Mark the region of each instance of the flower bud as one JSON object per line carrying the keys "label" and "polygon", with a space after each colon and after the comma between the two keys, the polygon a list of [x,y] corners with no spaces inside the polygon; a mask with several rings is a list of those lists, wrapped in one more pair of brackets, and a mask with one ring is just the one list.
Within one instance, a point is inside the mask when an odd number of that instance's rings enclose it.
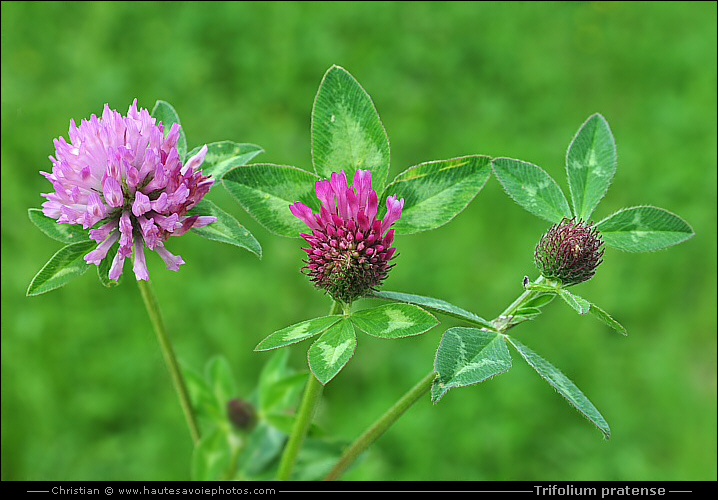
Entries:
{"label": "flower bud", "polygon": [[588,280],[594,275],[597,267],[602,262],[603,248],[603,241],[600,234],[591,222],[576,221],[575,217],[570,219],[564,218],[558,223],[551,226],[547,232],[542,236],[535,249],[534,260],[537,267],[545,278],[558,281],[565,286],[577,284]]}
{"label": "flower bud", "polygon": [[252,429],[256,423],[257,420],[254,408],[251,404],[239,398],[233,398],[227,402],[227,415],[230,422],[234,425],[236,429],[246,431]]}

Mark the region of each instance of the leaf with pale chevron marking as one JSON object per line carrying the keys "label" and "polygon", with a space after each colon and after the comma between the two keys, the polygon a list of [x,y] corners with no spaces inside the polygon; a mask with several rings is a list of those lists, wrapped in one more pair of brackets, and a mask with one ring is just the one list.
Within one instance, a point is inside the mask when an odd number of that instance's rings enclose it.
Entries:
{"label": "leaf with pale chevron marking", "polygon": [[664,209],[652,206],[636,206],[622,209],[600,221],[596,226],[606,245],[622,250],[632,252],[641,252],[659,250],[683,242],[694,235],[694,231],[688,223],[677,215]]}
{"label": "leaf with pale chevron marking", "polygon": [[260,351],[273,349],[296,343],[323,332],[340,320],[343,316],[335,315],[331,315],[312,319],[295,324],[282,329],[271,334],[264,339],[255,347],[254,351]]}
{"label": "leaf with pale chevron marking", "polygon": [[[387,196],[396,195],[398,199],[405,199],[400,218],[392,226],[398,234],[410,234],[437,228],[447,223],[462,211],[484,186],[491,173],[489,156],[472,155],[450,159],[425,162],[409,168],[400,174],[385,188],[379,200],[384,200]],[[378,214],[383,215],[386,211],[386,207],[382,205]]]}
{"label": "leaf with pale chevron marking", "polygon": [[553,223],[557,223],[564,217],[571,217],[571,210],[569,204],[559,186],[547,172],[532,163],[509,158],[494,158],[492,164],[494,173],[508,195],[521,206],[530,212]]}
{"label": "leaf with pale chevron marking", "polygon": [[412,294],[389,291],[377,291],[368,296],[371,297],[408,303],[418,305],[433,312],[443,314],[452,317],[487,328],[494,330],[495,328],[491,322],[482,318],[471,312],[463,309],[455,305],[440,299]]}
{"label": "leaf with pale chevron marking", "polygon": [[343,318],[328,329],[309,347],[307,357],[310,369],[317,379],[323,384],[328,383],[343,367],[349,360],[353,354],[356,346],[356,338],[354,328],[351,321],[347,318]]}
{"label": "leaf with pale chevron marking", "polygon": [[615,173],[617,159],[615,142],[607,122],[602,115],[597,113],[592,115],[583,123],[569,145],[566,155],[566,168],[571,197],[575,214],[579,219],[587,221],[594,209],[606,192]]}
{"label": "leaf with pale chevron marking", "polygon": [[390,153],[389,140],[371,98],[351,74],[341,67],[334,65],[324,75],[316,95],[312,111],[311,132],[312,158],[315,171],[321,178],[328,178],[332,172],[338,172],[343,169],[350,183],[356,169],[367,169],[371,171],[372,187],[380,194],[389,171]]}
{"label": "leaf with pale chevron marking", "polygon": [[475,328],[454,327],[447,330],[443,335],[435,356],[434,367],[437,376],[432,385],[431,392],[431,399],[435,404],[451,388],[465,386],[481,382],[497,374],[507,371],[511,366],[511,359],[502,334],[494,332],[489,332]]}
{"label": "leaf with pale chevron marking", "polygon": [[319,212],[319,201],[315,194],[315,182],[320,179],[314,174],[291,166],[258,163],[235,167],[226,173],[222,179],[226,188],[246,211],[268,230],[280,236],[299,237],[299,233],[308,231],[307,226],[290,212],[289,204],[299,201],[311,207],[315,212]]}
{"label": "leaf with pale chevron marking", "polygon": [[384,338],[398,338],[422,334],[435,326],[439,323],[434,316],[417,306],[409,304],[394,303],[356,312],[351,315],[350,319],[357,328],[373,336]]}

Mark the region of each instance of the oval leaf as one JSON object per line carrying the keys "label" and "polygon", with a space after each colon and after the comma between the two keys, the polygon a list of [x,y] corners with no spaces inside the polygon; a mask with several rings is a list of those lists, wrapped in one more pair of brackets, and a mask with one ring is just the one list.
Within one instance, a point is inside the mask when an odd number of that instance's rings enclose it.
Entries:
{"label": "oval leaf", "polygon": [[553,223],[557,223],[564,217],[571,217],[571,209],[563,193],[558,185],[549,174],[539,167],[531,163],[509,158],[495,158],[492,163],[494,173],[508,195],[524,208],[530,212]]}
{"label": "oval leaf", "polygon": [[605,194],[615,173],[617,159],[615,142],[607,122],[602,115],[596,113],[589,117],[579,129],[569,145],[566,156],[566,168],[570,192],[575,215],[580,219],[587,220],[600,200]]}
{"label": "oval leaf", "polygon": [[163,135],[166,137],[173,123],[176,123],[180,125],[179,134],[176,146],[181,163],[185,162],[187,150],[187,143],[184,131],[182,127],[176,110],[168,102],[161,100],[157,100],[155,105],[150,115],[163,124]]}
{"label": "oval leaf", "polygon": [[431,389],[431,399],[435,404],[451,388],[465,386],[481,382],[499,373],[507,371],[511,366],[511,359],[502,334],[489,332],[474,328],[453,327],[445,331],[436,353],[434,364],[434,369],[437,374]]}
{"label": "oval leaf", "polygon": [[[244,165],[256,156],[264,151],[261,147],[253,144],[245,143],[237,143],[230,141],[221,141],[207,144],[207,151],[201,167],[203,175],[210,175],[216,179],[220,179],[227,171],[236,166]],[[190,158],[200,151],[201,147],[200,145],[188,153],[186,157]]]}
{"label": "oval leaf", "polygon": [[311,125],[312,159],[315,171],[321,178],[329,178],[330,174],[343,169],[350,181],[356,169],[369,169],[372,174],[372,185],[376,192],[380,193],[385,183],[389,168],[390,152],[388,137],[370,97],[357,81],[344,68],[334,65],[325,74],[317,92],[313,106]]}
{"label": "oval leaf", "polygon": [[[398,234],[407,234],[434,229],[445,224],[461,212],[483,187],[491,173],[490,158],[486,156],[473,155],[453,159],[432,161],[413,166],[401,173],[385,189],[381,201],[392,194],[404,199],[401,217],[392,225]],[[387,210],[384,205],[379,213],[383,213]]]}
{"label": "oval leaf", "polygon": [[235,397],[237,392],[231,367],[228,360],[224,356],[218,355],[210,359],[207,363],[205,369],[205,377],[214,396],[222,409],[227,403],[231,398]]}
{"label": "oval leaf", "polygon": [[269,164],[251,164],[233,168],[224,175],[222,179],[226,188],[246,211],[269,231],[280,236],[299,237],[299,233],[308,231],[307,226],[289,211],[289,205],[297,201],[304,203],[318,212],[319,202],[315,194],[315,182],[320,179],[312,173],[294,167]]}
{"label": "oval leaf", "polygon": [[602,431],[606,438],[610,438],[610,430],[607,423],[600,413],[571,380],[547,361],[512,337],[506,337],[522,356],[539,374],[543,378],[588,419]]}
{"label": "oval leaf", "polygon": [[398,338],[422,334],[435,326],[439,323],[434,316],[417,306],[410,304],[388,304],[373,308],[352,313],[350,319],[355,326],[366,333],[381,338]]}
{"label": "oval leaf", "polygon": [[88,264],[83,258],[86,254],[96,246],[96,242],[90,240],[82,242],[70,244],[62,248],[50,258],[50,259],[36,275],[31,282],[27,291],[27,296],[32,296],[42,294],[64,285],[71,280],[85,273],[88,269]]}
{"label": "oval leaf", "polygon": [[227,435],[216,427],[210,432],[204,435],[194,448],[191,461],[191,476],[193,480],[204,481],[226,479],[225,474],[230,464],[231,454],[232,451],[227,441]]}
{"label": "oval leaf", "polygon": [[659,250],[683,242],[694,235],[693,230],[689,224],[678,216],[664,209],[652,206],[637,206],[622,209],[607,217],[598,223],[596,227],[600,232],[606,245],[622,250],[632,252],[641,252]]}
{"label": "oval leaf", "polygon": [[[285,376],[272,384],[263,389],[260,389],[259,396],[259,408],[261,412],[265,414],[274,411],[286,411],[297,406],[299,397],[303,388],[306,384],[307,380],[308,370]],[[289,352],[289,349],[275,351],[278,352]]]}
{"label": "oval leaf", "polygon": [[273,349],[296,343],[323,332],[340,320],[343,316],[335,315],[316,318],[295,324],[273,333],[268,336],[255,347],[254,351],[260,351]]}
{"label": "oval leaf", "polygon": [[280,430],[266,422],[260,420],[257,425],[248,437],[237,458],[237,470],[242,471],[243,479],[265,472],[274,463],[281,452],[286,440],[286,434]]}
{"label": "oval leaf", "polygon": [[204,431],[206,427],[215,427],[217,422],[222,421],[226,419],[226,410],[224,406],[219,404],[209,386],[203,377],[198,373],[192,369],[186,366],[182,366],[182,373],[191,403],[192,410],[198,418],[201,424],[205,424],[202,429]]}
{"label": "oval leaf", "polygon": [[459,319],[493,330],[495,329],[494,325],[489,321],[459,307],[440,299],[411,294],[388,291],[372,292],[372,297],[414,304],[418,305],[431,311]]}
{"label": "oval leaf", "polygon": [[186,213],[190,215],[194,214],[208,216],[214,216],[218,219],[215,222],[205,226],[191,229],[192,232],[208,239],[218,241],[245,248],[261,258],[262,254],[261,246],[254,236],[245,228],[230,214],[220,209],[217,205],[206,199],[202,199],[191,209]]}
{"label": "oval leaf", "polygon": [[316,378],[323,384],[328,383],[343,367],[353,355],[356,345],[356,338],[353,325],[347,318],[343,318],[332,326],[316,341],[308,349],[307,357],[310,369]]}
{"label": "oval leaf", "polygon": [[56,220],[44,215],[41,209],[31,208],[28,211],[28,217],[43,233],[52,238],[63,243],[68,244],[88,241],[88,230],[82,228],[81,224],[57,223]]}

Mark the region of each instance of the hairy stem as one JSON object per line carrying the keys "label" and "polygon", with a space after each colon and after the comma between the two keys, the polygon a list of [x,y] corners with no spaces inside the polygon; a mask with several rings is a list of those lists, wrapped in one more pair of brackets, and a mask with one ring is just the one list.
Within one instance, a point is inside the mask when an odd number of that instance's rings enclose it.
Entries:
{"label": "hairy stem", "polygon": [[[348,467],[366,449],[372,444],[402,415],[430,389],[436,374],[433,370],[407,392],[347,448],[337,462],[324,479],[329,481],[338,479]],[[501,334],[512,326],[503,320],[510,316],[524,304],[540,293],[534,290],[526,290],[493,321],[496,326]],[[538,284],[544,281],[543,277],[539,277],[534,283]]]}
{"label": "hairy stem", "polygon": [[[323,390],[323,384],[310,372],[298,412],[292,428],[291,434],[284,448],[277,473],[277,480],[288,480],[290,476],[298,454],[313,418]],[[347,314],[347,308],[335,300],[330,309],[329,315],[336,314],[343,310]]]}
{"label": "hairy stem", "polygon": [[168,369],[182,409],[192,439],[195,445],[199,441],[200,437],[199,429],[193,412],[191,406],[188,392],[183,379],[180,368],[170,341],[165,328],[156,299],[148,281],[138,280],[137,283],[146,308],[157,337],[164,360]]}

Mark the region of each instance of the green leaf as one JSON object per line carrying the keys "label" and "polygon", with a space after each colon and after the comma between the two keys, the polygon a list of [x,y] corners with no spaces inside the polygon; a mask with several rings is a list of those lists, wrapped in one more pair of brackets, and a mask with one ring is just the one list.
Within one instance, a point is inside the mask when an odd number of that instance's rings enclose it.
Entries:
{"label": "green leaf", "polygon": [[582,220],[587,221],[594,209],[606,192],[615,173],[617,156],[614,138],[606,121],[602,115],[597,113],[590,116],[579,129],[569,145],[566,156],[566,168],[570,191],[575,215]]}
{"label": "green leaf", "polygon": [[124,273],[121,273],[117,280],[113,280],[109,278],[109,272],[115,256],[119,248],[119,243],[116,243],[112,245],[106,256],[101,261],[97,268],[98,279],[102,285],[108,288],[112,288],[118,285],[122,280]]}
{"label": "green leaf", "polygon": [[596,227],[600,232],[606,245],[622,250],[632,252],[641,252],[659,250],[683,242],[694,235],[694,231],[688,223],[678,216],[664,209],[652,206],[636,206],[622,209],[607,217],[598,223]]}
{"label": "green leaf", "polygon": [[[351,443],[343,440],[327,439],[307,438],[297,456],[295,468],[294,468],[290,477],[290,481],[320,481],[327,475]],[[351,470],[351,467],[356,465],[365,453],[361,453],[358,458],[347,470]]]}
{"label": "green leaf", "polygon": [[[211,422],[212,426],[216,426],[217,422],[226,420],[226,409],[220,405],[209,385],[200,374],[188,367],[183,365],[182,368],[182,375],[185,382],[190,399],[192,408],[201,423]],[[202,434],[209,430],[208,426],[204,424]]]}
{"label": "green leaf", "polygon": [[226,243],[247,249],[256,255],[261,258],[262,254],[261,246],[254,236],[244,227],[230,214],[224,211],[207,199],[201,199],[194,207],[187,212],[187,215],[193,215],[214,216],[218,219],[210,224],[202,227],[190,229],[192,232],[208,239]]}
{"label": "green leaf", "polygon": [[610,430],[608,424],[599,412],[572,381],[551,364],[514,338],[507,336],[507,338],[523,357],[539,374],[543,378],[588,419],[602,431],[606,438],[610,438]]}
{"label": "green leaf", "polygon": [[556,296],[556,292],[542,293],[537,295],[531,299],[526,302],[523,307],[541,308],[551,302]]}
{"label": "green leaf", "polygon": [[[285,376],[263,390],[260,394],[260,409],[265,414],[278,411],[287,411],[296,407],[296,401],[301,393],[302,388],[306,385],[308,371],[305,370],[300,372],[295,373]],[[280,350],[276,353],[284,352],[289,354],[289,350]]]}
{"label": "green leaf", "polygon": [[239,469],[249,476],[259,474],[267,470],[279,455],[286,440],[286,434],[280,430],[266,422],[260,421],[250,434],[236,461]]}
{"label": "green leaf", "polygon": [[591,302],[589,312],[595,316],[600,320],[623,335],[627,335],[627,330],[619,323],[609,315],[609,314],[599,307],[592,303]]}
{"label": "green leaf", "polygon": [[451,388],[465,386],[481,382],[497,374],[507,371],[511,366],[511,359],[502,334],[484,331],[476,328],[453,327],[445,331],[436,353],[434,364],[434,369],[437,374],[431,389],[431,399],[435,404]]}
{"label": "green leaf", "polygon": [[539,167],[531,163],[509,158],[494,158],[492,162],[494,173],[508,195],[524,208],[530,212],[553,223],[557,223],[564,217],[571,217],[571,209],[563,193],[558,185],[549,174]]}
{"label": "green leaf", "polygon": [[591,305],[590,302],[577,295],[573,294],[565,289],[561,288],[558,291],[559,295],[564,301],[581,315],[588,313]]}
{"label": "green leaf", "polygon": [[493,330],[495,329],[493,324],[489,321],[461,308],[443,300],[430,297],[404,293],[388,291],[382,291],[378,292],[374,292],[369,296],[377,298],[415,304],[427,309],[433,312],[442,314],[459,319]]}
{"label": "green leaf", "polygon": [[[490,158],[486,156],[473,155],[445,160],[430,161],[409,168],[397,176],[385,189],[380,199],[382,203],[387,196],[396,195],[398,199],[404,199],[401,217],[392,225],[398,234],[409,234],[434,229],[447,223],[463,210],[483,187],[491,173]],[[382,214],[387,210],[383,203],[378,213]]]}
{"label": "green leaf", "polygon": [[273,405],[268,395],[277,382],[292,372],[287,365],[290,350],[282,349],[273,352],[269,358],[264,364],[261,370],[257,387],[258,397],[258,408],[261,413],[266,412],[272,409]]}
{"label": "green leaf", "polygon": [[264,339],[255,347],[254,351],[260,351],[273,349],[296,343],[323,332],[339,321],[343,317],[339,315],[332,315],[312,319],[292,325],[271,334]]}
{"label": "green leaf", "polygon": [[216,427],[210,432],[204,435],[194,449],[192,454],[191,469],[191,476],[193,480],[200,481],[204,481],[224,479],[223,475],[229,466],[231,450],[227,442],[227,435]]}
{"label": "green leaf", "polygon": [[52,238],[66,244],[77,243],[89,240],[88,230],[82,228],[81,224],[57,223],[56,220],[44,215],[41,209],[31,208],[28,211],[28,217],[43,233]]}
{"label": "green leaf", "polygon": [[514,316],[519,316],[523,317],[527,319],[532,319],[541,314],[541,310],[536,307],[521,307],[514,312]]}
{"label": "green leaf", "polygon": [[381,338],[398,338],[422,334],[435,326],[439,323],[434,316],[415,305],[399,303],[393,304],[389,303],[381,306],[352,313],[350,319],[355,326],[368,334]]}
{"label": "green leaf", "polygon": [[180,125],[179,134],[176,146],[181,163],[185,162],[187,150],[187,143],[185,134],[176,111],[168,102],[161,100],[157,100],[155,105],[150,115],[163,124],[163,136],[166,137],[173,123],[176,123]]}
{"label": "green leaf", "polygon": [[[264,151],[261,147],[253,144],[245,143],[237,143],[230,141],[220,141],[207,144],[207,151],[201,167],[203,175],[210,175],[215,179],[221,179],[222,176],[233,167],[244,165],[256,156]],[[202,146],[198,146],[187,154],[187,158],[190,158],[199,152]],[[216,181],[212,187],[218,183]]]}
{"label": "green leaf", "polygon": [[299,234],[308,230],[307,226],[290,212],[289,205],[297,201],[304,203],[317,212],[319,211],[319,201],[315,194],[315,182],[320,179],[314,174],[291,166],[283,166],[271,164],[251,164],[233,168],[223,176],[223,183],[226,188],[246,211],[269,231],[280,236],[299,237]]}
{"label": "green leaf", "polygon": [[312,157],[315,172],[322,178],[329,178],[330,174],[343,169],[350,183],[356,169],[367,169],[371,171],[372,187],[379,194],[385,184],[390,162],[390,150],[388,138],[371,98],[356,80],[343,68],[333,65],[325,74],[317,92],[313,106],[311,127]]}
{"label": "green leaf", "polygon": [[258,386],[258,412],[263,415],[272,412],[278,412],[293,409],[296,405],[296,401],[307,380],[308,370],[303,370],[298,372],[288,366],[290,350],[286,349],[280,349],[274,351],[261,370]]}
{"label": "green leaf", "polygon": [[343,367],[353,355],[356,345],[356,337],[352,323],[348,318],[343,318],[323,333],[319,339],[314,342],[308,350],[307,357],[310,369],[316,378],[323,384],[327,384]]}
{"label": "green leaf", "polygon": [[205,377],[211,390],[222,409],[226,403],[237,395],[237,391],[230,364],[224,356],[218,355],[209,360],[205,368]]}
{"label": "green leaf", "polygon": [[96,242],[90,240],[68,245],[57,251],[35,276],[28,287],[27,296],[33,296],[41,294],[62,286],[71,280],[85,273],[88,269],[88,264],[83,258],[86,254],[96,246]]}

